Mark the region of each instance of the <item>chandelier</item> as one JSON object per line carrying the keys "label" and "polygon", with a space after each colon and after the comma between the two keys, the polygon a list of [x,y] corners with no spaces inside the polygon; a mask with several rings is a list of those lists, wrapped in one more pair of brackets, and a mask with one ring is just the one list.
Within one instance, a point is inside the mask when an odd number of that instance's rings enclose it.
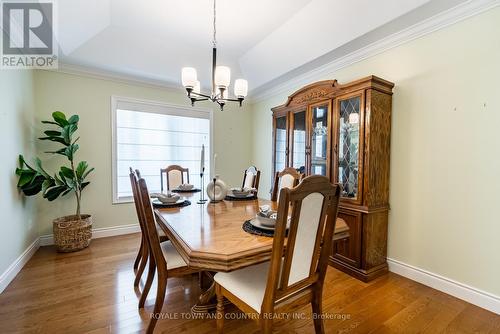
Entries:
{"label": "chandelier", "polygon": [[222,111],[226,102],[238,102],[240,107],[248,91],[248,84],[246,80],[242,79],[235,80],[234,85],[234,98],[229,98],[228,93],[230,82],[231,72],[229,67],[225,66],[217,66],[216,58],[217,56],[216,33],[216,0],[214,0],[213,13],[213,22],[212,75],[212,90],[210,94],[201,93],[200,81],[197,80],[197,72],[195,68],[191,67],[186,67],[182,68],[182,83],[186,90],[188,98],[191,100],[191,105],[194,106],[195,102],[209,100],[218,104]]}

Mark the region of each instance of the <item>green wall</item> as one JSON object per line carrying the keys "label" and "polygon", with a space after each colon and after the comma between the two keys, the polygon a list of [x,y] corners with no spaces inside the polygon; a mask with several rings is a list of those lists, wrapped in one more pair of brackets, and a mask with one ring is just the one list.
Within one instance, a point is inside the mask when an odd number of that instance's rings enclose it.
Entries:
{"label": "green wall", "polygon": [[34,141],[33,124],[35,112],[33,85],[33,72],[26,70],[0,70],[0,141],[2,145],[0,153],[0,209],[2,216],[0,220],[0,275],[6,271],[15,261],[38,237],[38,229],[34,220],[35,202],[33,198],[25,198],[17,191],[15,170],[18,164],[18,155],[23,154],[27,156],[32,156],[34,152]]}
{"label": "green wall", "polygon": [[[112,205],[111,127],[111,95],[167,102],[173,104],[190,105],[183,91],[136,84],[130,84],[84,76],[48,71],[38,71],[35,76],[36,111],[36,121],[37,133],[42,133],[40,121],[49,118],[52,111],[61,110],[68,114],[79,114],[81,119],[78,134],[81,138],[78,159],[86,160],[97,169],[90,178],[91,184],[84,190],[82,212],[94,215],[94,228],[110,227],[137,223],[135,209],[132,203]],[[240,185],[244,168],[250,164],[252,152],[251,144],[251,114],[246,107],[227,107],[224,112],[214,110],[214,151],[217,155],[217,173],[228,185]],[[37,218],[40,235],[52,234],[52,220],[57,217],[73,213],[75,209],[74,198],[70,196],[48,203],[40,198]],[[55,170],[60,163],[64,161],[63,157],[41,154],[48,170]],[[50,144],[40,143],[37,151],[42,152],[49,148]],[[199,105],[206,107],[213,107],[206,102]]]}
{"label": "green wall", "polygon": [[[319,76],[307,83],[327,79],[338,79],[339,83],[344,83],[373,74],[395,83],[392,120],[390,205],[388,253],[389,257],[500,296],[500,261],[498,257],[500,253],[500,221],[495,210],[499,200],[500,178],[500,102],[498,98],[500,70],[500,8],[496,8],[325,76]],[[253,105],[253,133],[254,143],[253,160],[263,171],[261,179],[262,194],[270,188],[271,172],[271,141],[272,125],[270,108],[285,103],[287,96],[300,87],[294,88]]]}

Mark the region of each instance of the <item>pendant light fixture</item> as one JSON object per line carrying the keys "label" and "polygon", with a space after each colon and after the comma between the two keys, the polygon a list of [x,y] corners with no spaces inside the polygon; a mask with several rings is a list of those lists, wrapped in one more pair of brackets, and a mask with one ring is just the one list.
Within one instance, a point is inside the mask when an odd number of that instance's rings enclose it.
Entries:
{"label": "pendant light fixture", "polygon": [[246,80],[242,79],[235,80],[234,85],[234,98],[229,98],[228,90],[229,90],[231,75],[231,71],[229,67],[225,66],[217,66],[216,21],[216,0],[214,0],[213,13],[213,38],[212,61],[212,90],[210,94],[205,94],[201,92],[200,82],[197,78],[197,72],[195,68],[191,67],[186,67],[182,68],[182,83],[186,90],[188,97],[191,101],[192,106],[194,106],[195,102],[209,100],[218,104],[222,111],[227,102],[238,102],[240,107],[248,92],[248,84]]}

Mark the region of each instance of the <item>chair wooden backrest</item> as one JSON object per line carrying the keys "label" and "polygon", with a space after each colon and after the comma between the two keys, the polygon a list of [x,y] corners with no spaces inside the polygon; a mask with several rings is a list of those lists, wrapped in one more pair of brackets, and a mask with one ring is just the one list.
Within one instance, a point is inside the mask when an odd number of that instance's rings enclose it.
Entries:
{"label": "chair wooden backrest", "polygon": [[142,242],[145,242],[144,238],[147,236],[144,224],[143,210],[142,209],[141,202],[138,190],[138,177],[140,177],[140,171],[134,172],[132,168],[130,166],[130,175],[129,173],[134,202],[139,223],[140,228],[142,236]]}
{"label": "chair wooden backrest", "polygon": [[287,167],[282,171],[275,174],[273,189],[271,199],[273,201],[278,201],[278,195],[281,189],[286,188],[292,188],[296,186],[302,178],[304,174],[300,174],[295,168]]}
{"label": "chair wooden backrest", "polygon": [[163,193],[163,173],[166,173],[167,189],[169,191],[173,189],[176,189],[179,185],[184,184],[184,172],[187,176],[187,183],[189,183],[189,169],[178,165],[171,165],[164,169],[160,169],[161,183],[161,190]]}
{"label": "chair wooden backrest", "polygon": [[254,166],[250,166],[244,171],[244,175],[242,184],[242,188],[254,188],[258,190],[260,178],[260,170],[259,170]]}
{"label": "chair wooden backrest", "polygon": [[149,192],[144,178],[139,178],[137,183],[138,195],[140,200],[144,222],[144,225],[147,237],[149,248],[149,250],[153,256],[155,262],[159,272],[161,270],[167,271],[167,263],[162,251],[160,244],[160,240],[156,226],[156,223],[152,205]]}
{"label": "chair wooden backrest", "polygon": [[[291,299],[306,296],[310,293],[318,293],[317,288],[321,293],[331,251],[340,195],[340,186],[330,184],[329,179],[323,176],[315,175],[306,178],[294,189],[281,188],[272,254],[266,289],[262,306],[262,314],[273,311],[277,301],[281,304]],[[287,236],[286,229],[289,209],[291,213],[290,226]]]}

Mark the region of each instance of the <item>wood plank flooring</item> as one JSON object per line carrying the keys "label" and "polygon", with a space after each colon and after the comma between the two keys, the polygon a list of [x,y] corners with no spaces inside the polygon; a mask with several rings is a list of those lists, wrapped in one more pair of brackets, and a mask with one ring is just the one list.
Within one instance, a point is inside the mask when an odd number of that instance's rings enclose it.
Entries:
{"label": "wood plank flooring", "polygon": [[[137,310],[138,296],[133,287],[134,274],[132,268],[139,242],[139,234],[92,240],[90,248],[77,253],[57,254],[52,247],[41,247],[6,290],[0,296],[0,333],[139,333],[144,331],[154,302],[154,290],[150,295],[144,310]],[[326,333],[500,333],[500,316],[392,273],[368,283],[361,282],[329,267],[324,294],[324,310],[330,319],[325,320]],[[200,292],[197,275],[185,278],[169,280],[163,314],[156,328],[157,333],[215,333],[215,319],[192,319],[189,312]],[[295,314],[296,319],[276,320],[275,333],[313,333],[310,307],[304,307]],[[247,319],[231,319],[225,321],[225,333],[258,333],[259,329],[255,322]],[[232,318],[241,318],[242,314],[230,308]]]}

